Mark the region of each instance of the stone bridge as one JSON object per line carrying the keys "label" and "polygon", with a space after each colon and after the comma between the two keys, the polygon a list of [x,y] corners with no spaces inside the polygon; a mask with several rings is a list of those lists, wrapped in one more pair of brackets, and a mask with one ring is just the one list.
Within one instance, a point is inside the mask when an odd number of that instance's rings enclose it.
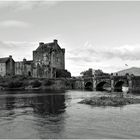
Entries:
{"label": "stone bridge", "polygon": [[78,86],[84,89],[94,90],[95,91],[99,91],[108,90],[113,92],[113,91],[117,92],[121,92],[122,90],[122,86],[124,85],[129,87],[129,92],[137,92],[139,91],[140,93],[140,76],[129,75],[121,76],[115,76],[111,75],[109,76],[101,76],[87,77],[81,78],[76,80],[75,84],[77,84],[74,86],[78,87]]}

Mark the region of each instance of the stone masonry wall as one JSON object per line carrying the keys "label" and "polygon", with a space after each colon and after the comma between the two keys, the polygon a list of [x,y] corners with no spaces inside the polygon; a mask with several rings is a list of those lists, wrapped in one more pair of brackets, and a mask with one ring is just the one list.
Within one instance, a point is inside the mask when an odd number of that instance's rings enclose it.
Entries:
{"label": "stone masonry wall", "polygon": [[6,74],[6,63],[0,63],[0,76],[5,76]]}
{"label": "stone masonry wall", "polygon": [[57,43],[57,42],[55,39],[53,43],[43,44],[45,43],[40,43],[38,48],[34,51],[33,52],[33,64],[34,62],[33,75],[34,77],[43,78],[41,77],[48,78],[54,78],[56,74],[56,69],[65,69],[65,49],[61,49]]}

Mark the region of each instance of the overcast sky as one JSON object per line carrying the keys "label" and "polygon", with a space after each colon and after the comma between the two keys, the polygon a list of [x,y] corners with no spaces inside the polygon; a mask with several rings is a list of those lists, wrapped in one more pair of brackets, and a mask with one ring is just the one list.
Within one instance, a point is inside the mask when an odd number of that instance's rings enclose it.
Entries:
{"label": "overcast sky", "polygon": [[[123,69],[128,68],[133,66],[140,67],[140,2],[123,2],[119,1],[117,2],[91,1],[85,2],[87,1],[71,1],[67,2],[65,1],[61,2],[57,1],[21,1],[23,2],[15,1],[0,1],[0,57],[5,57],[11,55],[13,56],[14,60],[22,60],[24,57],[31,60],[32,58],[32,50],[37,48],[39,42],[51,42],[55,39],[58,39],[58,42],[61,47],[66,49],[66,68],[74,75],[79,75],[81,71],[83,71],[89,68],[98,69],[102,69],[103,71],[111,73]],[[129,66],[125,66],[126,63]]]}

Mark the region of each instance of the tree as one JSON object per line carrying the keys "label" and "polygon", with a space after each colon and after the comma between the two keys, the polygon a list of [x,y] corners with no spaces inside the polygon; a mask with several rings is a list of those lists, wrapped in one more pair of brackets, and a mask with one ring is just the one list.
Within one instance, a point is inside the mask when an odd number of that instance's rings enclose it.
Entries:
{"label": "tree", "polygon": [[101,70],[99,69],[97,70],[95,70],[94,75],[97,76],[109,76],[111,74],[105,73]]}
{"label": "tree", "polygon": [[56,72],[56,78],[71,78],[71,73],[69,71],[65,70],[57,69]]}
{"label": "tree", "polygon": [[99,70],[95,70],[94,75],[98,76],[102,76],[104,74],[102,70],[98,69]]}
{"label": "tree", "polygon": [[105,73],[101,70],[100,69],[94,70],[90,68],[89,69],[80,73],[81,75],[85,77],[98,76],[108,76],[110,74],[106,73]]}
{"label": "tree", "polygon": [[89,68],[89,69],[80,73],[80,75],[88,77],[93,75],[93,72],[91,68]]}
{"label": "tree", "polygon": [[33,81],[31,84],[34,88],[39,87],[41,86],[41,82],[37,80]]}

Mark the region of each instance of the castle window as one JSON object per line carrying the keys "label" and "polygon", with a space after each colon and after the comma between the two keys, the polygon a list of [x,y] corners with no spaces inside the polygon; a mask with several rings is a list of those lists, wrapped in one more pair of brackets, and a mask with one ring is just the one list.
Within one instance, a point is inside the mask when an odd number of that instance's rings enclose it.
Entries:
{"label": "castle window", "polygon": [[59,62],[59,58],[57,56],[56,61],[57,62]]}
{"label": "castle window", "polygon": [[28,76],[31,76],[31,72],[29,70],[28,72]]}

